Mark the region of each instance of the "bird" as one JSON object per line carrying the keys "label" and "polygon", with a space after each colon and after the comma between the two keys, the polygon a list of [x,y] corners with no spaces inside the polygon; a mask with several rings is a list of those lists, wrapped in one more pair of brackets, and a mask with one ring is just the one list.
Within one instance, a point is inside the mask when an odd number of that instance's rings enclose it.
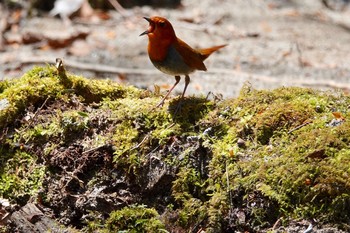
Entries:
{"label": "bird", "polygon": [[60,15],[60,16],[63,20],[66,26],[71,24],[71,22],[69,18],[72,14],[78,11],[83,5],[86,0],[56,0],[54,4],[54,8],[49,12],[50,16],[53,16]]}
{"label": "bird", "polygon": [[147,30],[140,34],[140,36],[147,35],[148,37],[148,55],[153,65],[159,70],[164,73],[175,77],[175,82],[157,106],[158,107],[163,105],[166,99],[181,79],[181,75],[185,75],[185,85],[181,97],[183,99],[188,85],[190,82],[190,78],[189,74],[197,70],[207,71],[207,69],[203,61],[207,58],[214,52],[226,46],[226,44],[202,49],[195,49],[176,36],[173,26],[166,18],[158,16],[151,17],[142,17],[149,22],[149,26]]}

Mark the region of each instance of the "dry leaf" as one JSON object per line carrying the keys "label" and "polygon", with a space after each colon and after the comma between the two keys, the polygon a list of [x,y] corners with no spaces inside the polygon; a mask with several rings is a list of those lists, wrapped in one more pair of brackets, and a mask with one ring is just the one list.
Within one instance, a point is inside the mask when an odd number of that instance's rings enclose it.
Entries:
{"label": "dry leaf", "polygon": [[332,112],[333,115],[336,119],[345,120],[345,119],[342,114],[341,112]]}

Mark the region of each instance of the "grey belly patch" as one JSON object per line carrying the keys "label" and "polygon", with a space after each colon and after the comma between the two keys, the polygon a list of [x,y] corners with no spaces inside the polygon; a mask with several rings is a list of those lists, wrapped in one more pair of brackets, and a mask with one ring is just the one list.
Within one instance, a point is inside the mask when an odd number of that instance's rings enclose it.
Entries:
{"label": "grey belly patch", "polygon": [[170,75],[185,75],[190,73],[194,71],[194,69],[190,67],[186,64],[184,63],[182,58],[180,54],[176,51],[174,47],[170,46],[169,51],[169,53],[167,57],[164,61],[158,62],[160,61],[152,61],[153,65],[158,69],[163,72]]}

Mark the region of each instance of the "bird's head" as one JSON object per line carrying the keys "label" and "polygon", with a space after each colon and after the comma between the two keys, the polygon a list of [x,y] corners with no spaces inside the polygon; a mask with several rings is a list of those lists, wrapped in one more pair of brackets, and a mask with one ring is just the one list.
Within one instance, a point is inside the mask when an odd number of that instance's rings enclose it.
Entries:
{"label": "bird's head", "polygon": [[149,29],[144,32],[140,34],[140,36],[145,35],[147,34],[150,39],[163,40],[169,40],[176,39],[176,37],[175,32],[170,22],[166,19],[162,17],[156,16],[149,18],[145,17],[143,18],[149,22]]}

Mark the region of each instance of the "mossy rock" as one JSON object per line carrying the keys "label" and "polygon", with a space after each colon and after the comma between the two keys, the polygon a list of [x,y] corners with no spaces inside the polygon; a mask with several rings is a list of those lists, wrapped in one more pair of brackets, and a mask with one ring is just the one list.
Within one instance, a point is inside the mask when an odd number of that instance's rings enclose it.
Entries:
{"label": "mossy rock", "polygon": [[154,108],[161,97],[150,92],[104,80],[91,80],[68,73],[60,73],[53,66],[35,68],[19,78],[0,83],[0,127],[1,133],[0,196],[23,206],[28,200],[36,200],[53,211],[60,221],[83,230],[105,231],[130,231],[139,227],[148,231],[194,231],[204,229],[208,232],[253,231],[268,230],[279,218],[284,225],[292,219],[315,219],[321,224],[331,224],[347,230],[350,216],[350,153],[349,96],[339,92],[325,92],[305,88],[285,87],[274,90],[255,90],[248,85],[244,86],[238,98],[212,102],[203,97],[186,97],[183,101],[178,98],[167,100],[163,108]]}

